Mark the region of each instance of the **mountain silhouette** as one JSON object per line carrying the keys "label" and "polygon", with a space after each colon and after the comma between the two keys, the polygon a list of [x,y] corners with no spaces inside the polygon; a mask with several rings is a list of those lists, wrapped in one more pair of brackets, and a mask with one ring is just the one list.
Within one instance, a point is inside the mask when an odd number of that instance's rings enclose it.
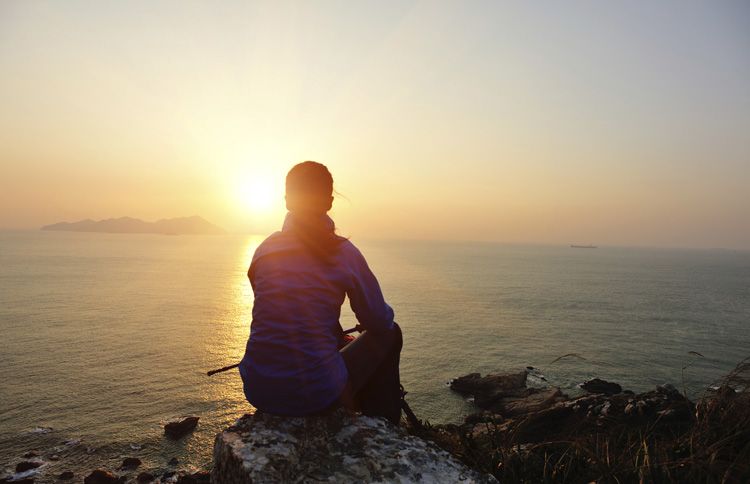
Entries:
{"label": "mountain silhouette", "polygon": [[226,233],[223,229],[198,216],[192,216],[158,220],[154,222],[148,222],[132,217],[111,218],[98,221],[87,219],[76,222],[61,222],[41,227],[41,230],[59,231],[122,233],[145,233],[168,234],[221,234]]}

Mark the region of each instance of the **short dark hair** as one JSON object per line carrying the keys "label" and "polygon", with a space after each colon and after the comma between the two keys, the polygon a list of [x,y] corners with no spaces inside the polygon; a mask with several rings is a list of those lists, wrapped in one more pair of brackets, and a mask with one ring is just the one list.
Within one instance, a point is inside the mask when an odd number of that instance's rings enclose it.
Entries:
{"label": "short dark hair", "polygon": [[286,187],[287,207],[292,211],[327,212],[330,208],[333,191],[333,177],[325,165],[314,161],[305,161],[293,166],[286,176]]}

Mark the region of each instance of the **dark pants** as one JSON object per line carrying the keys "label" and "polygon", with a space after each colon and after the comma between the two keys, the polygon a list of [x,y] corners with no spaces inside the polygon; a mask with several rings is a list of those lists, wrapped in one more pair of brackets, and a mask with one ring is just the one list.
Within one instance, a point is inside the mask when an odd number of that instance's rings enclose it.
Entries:
{"label": "dark pants", "polygon": [[384,417],[398,426],[401,414],[401,392],[399,372],[399,361],[403,342],[400,328],[396,323],[391,331],[381,332],[365,331],[353,341],[340,350],[349,373],[349,379],[340,403],[349,408],[360,410],[364,415]]}

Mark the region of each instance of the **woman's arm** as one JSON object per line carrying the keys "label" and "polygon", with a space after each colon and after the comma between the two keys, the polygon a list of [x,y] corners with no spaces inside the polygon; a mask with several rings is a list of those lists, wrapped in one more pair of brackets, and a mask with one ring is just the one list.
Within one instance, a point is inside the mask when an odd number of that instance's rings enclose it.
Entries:
{"label": "woman's arm", "polygon": [[350,301],[350,305],[359,323],[367,330],[378,332],[392,329],[394,324],[394,313],[392,309],[385,301],[378,282],[361,253],[351,244],[349,249],[349,265],[352,276],[351,288],[347,292]]}

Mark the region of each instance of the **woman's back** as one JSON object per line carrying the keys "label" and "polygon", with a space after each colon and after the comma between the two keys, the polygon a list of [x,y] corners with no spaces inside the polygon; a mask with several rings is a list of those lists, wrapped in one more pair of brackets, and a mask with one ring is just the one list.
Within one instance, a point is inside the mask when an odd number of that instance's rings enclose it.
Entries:
{"label": "woman's back", "polygon": [[[323,410],[341,398],[348,383],[352,384],[350,372],[360,373],[360,366],[370,374],[382,357],[370,357],[368,352],[347,352],[347,356],[358,355],[368,363],[349,368],[353,360],[344,358],[338,349],[343,336],[339,320],[341,306],[347,296],[360,325],[372,335],[362,341],[377,339],[378,334],[385,335],[384,343],[375,345],[374,351],[396,339],[400,340],[400,332],[394,322],[392,309],[386,304],[377,281],[362,255],[350,241],[335,234],[335,224],[326,214],[332,203],[332,178],[326,167],[316,162],[303,162],[292,168],[287,176],[287,214],[282,230],[271,235],[256,249],[248,274],[255,296],[250,336],[240,368],[247,399],[258,409],[281,415],[305,415]],[[397,377],[398,348],[393,354],[397,365],[392,372]],[[353,383],[361,386],[365,380],[361,378]]]}

